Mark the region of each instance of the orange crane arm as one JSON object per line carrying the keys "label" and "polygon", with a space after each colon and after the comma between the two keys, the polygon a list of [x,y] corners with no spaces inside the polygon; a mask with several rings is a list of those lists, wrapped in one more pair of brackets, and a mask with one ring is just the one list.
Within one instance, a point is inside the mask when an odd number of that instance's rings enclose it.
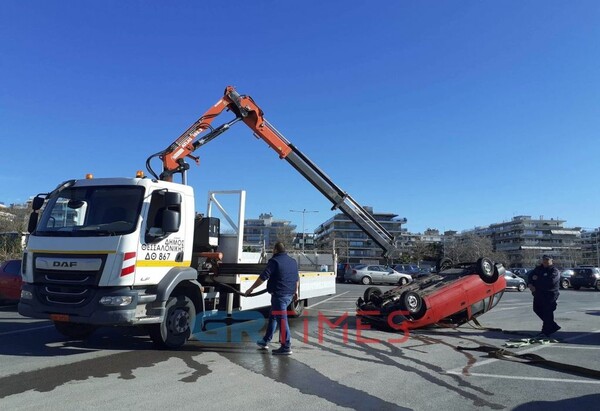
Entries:
{"label": "orange crane arm", "polygon": [[[242,96],[231,86],[226,86],[224,96],[183,133],[164,151],[159,155],[163,162],[163,173],[160,178],[172,182],[172,174],[186,169],[183,161],[185,157],[189,157],[198,162],[198,158],[191,155],[191,153],[225,131],[234,123],[241,120],[252,130],[256,136],[262,139],[279,154],[280,158],[285,158],[291,151],[289,144],[264,118],[263,112],[249,96]],[[225,110],[229,110],[236,114],[236,119],[215,129],[210,126],[213,120]],[[197,141],[198,135],[210,128],[212,131]]]}

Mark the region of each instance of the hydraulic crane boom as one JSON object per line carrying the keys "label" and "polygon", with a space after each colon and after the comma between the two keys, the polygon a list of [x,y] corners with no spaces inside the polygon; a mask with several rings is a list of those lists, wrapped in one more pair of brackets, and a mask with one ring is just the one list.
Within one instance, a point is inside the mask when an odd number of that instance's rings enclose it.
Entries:
{"label": "hydraulic crane boom", "polygon": [[[280,157],[288,162],[327,198],[333,203],[332,210],[339,209],[346,215],[374,241],[384,250],[383,256],[388,257],[397,249],[396,240],[378,221],[351,197],[337,186],[330,178],[299,150],[293,145],[264,118],[263,113],[250,96],[240,95],[232,86],[228,86],[225,90],[223,97],[204,114],[165,150],[150,157],[147,162],[147,166],[150,173],[157,177],[149,165],[150,159],[156,156],[160,157],[163,163],[163,171],[160,176],[161,180],[172,181],[173,174],[181,172],[184,182],[188,165],[184,160],[186,156],[198,162],[199,158],[193,157],[191,153],[229,129],[235,123],[241,120],[253,131],[255,135],[265,141]],[[234,119],[215,128],[210,125],[215,118],[225,110],[231,111],[236,115]],[[199,135],[209,129],[208,133],[196,140]]]}

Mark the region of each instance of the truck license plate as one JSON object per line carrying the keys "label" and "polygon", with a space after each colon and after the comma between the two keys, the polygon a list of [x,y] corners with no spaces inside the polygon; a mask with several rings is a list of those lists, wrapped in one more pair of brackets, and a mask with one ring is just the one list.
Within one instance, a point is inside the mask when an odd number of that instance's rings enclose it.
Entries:
{"label": "truck license plate", "polygon": [[70,320],[69,315],[63,314],[52,314],[51,313],[50,318],[52,321],[63,322],[69,322]]}

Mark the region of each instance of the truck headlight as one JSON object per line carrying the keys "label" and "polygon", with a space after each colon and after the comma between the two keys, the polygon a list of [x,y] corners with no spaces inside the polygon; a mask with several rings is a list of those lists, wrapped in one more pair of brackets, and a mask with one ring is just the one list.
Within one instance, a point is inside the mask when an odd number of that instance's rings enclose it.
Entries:
{"label": "truck headlight", "polygon": [[126,306],[132,303],[133,297],[131,296],[105,296],[100,299],[100,304],[107,306]]}
{"label": "truck headlight", "polygon": [[33,296],[32,292],[24,290],[23,291],[22,289],[20,298],[24,300],[30,300],[34,297]]}

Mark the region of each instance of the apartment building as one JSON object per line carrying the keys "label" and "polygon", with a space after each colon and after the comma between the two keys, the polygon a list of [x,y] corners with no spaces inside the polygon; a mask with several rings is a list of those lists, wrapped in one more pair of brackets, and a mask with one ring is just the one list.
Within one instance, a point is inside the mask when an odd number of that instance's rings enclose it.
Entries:
{"label": "apartment building", "polygon": [[[338,261],[342,263],[383,263],[384,259],[381,257],[383,250],[375,243],[348,217],[344,214],[340,213],[319,225],[315,231],[315,241],[317,249],[328,250],[335,248],[338,255]],[[401,226],[407,222],[406,218],[398,218],[397,214],[392,213],[374,212],[372,207],[365,206],[364,209],[368,212],[389,232],[400,239],[400,244],[407,244],[408,240],[408,233]],[[400,254],[392,257],[399,258]]]}

